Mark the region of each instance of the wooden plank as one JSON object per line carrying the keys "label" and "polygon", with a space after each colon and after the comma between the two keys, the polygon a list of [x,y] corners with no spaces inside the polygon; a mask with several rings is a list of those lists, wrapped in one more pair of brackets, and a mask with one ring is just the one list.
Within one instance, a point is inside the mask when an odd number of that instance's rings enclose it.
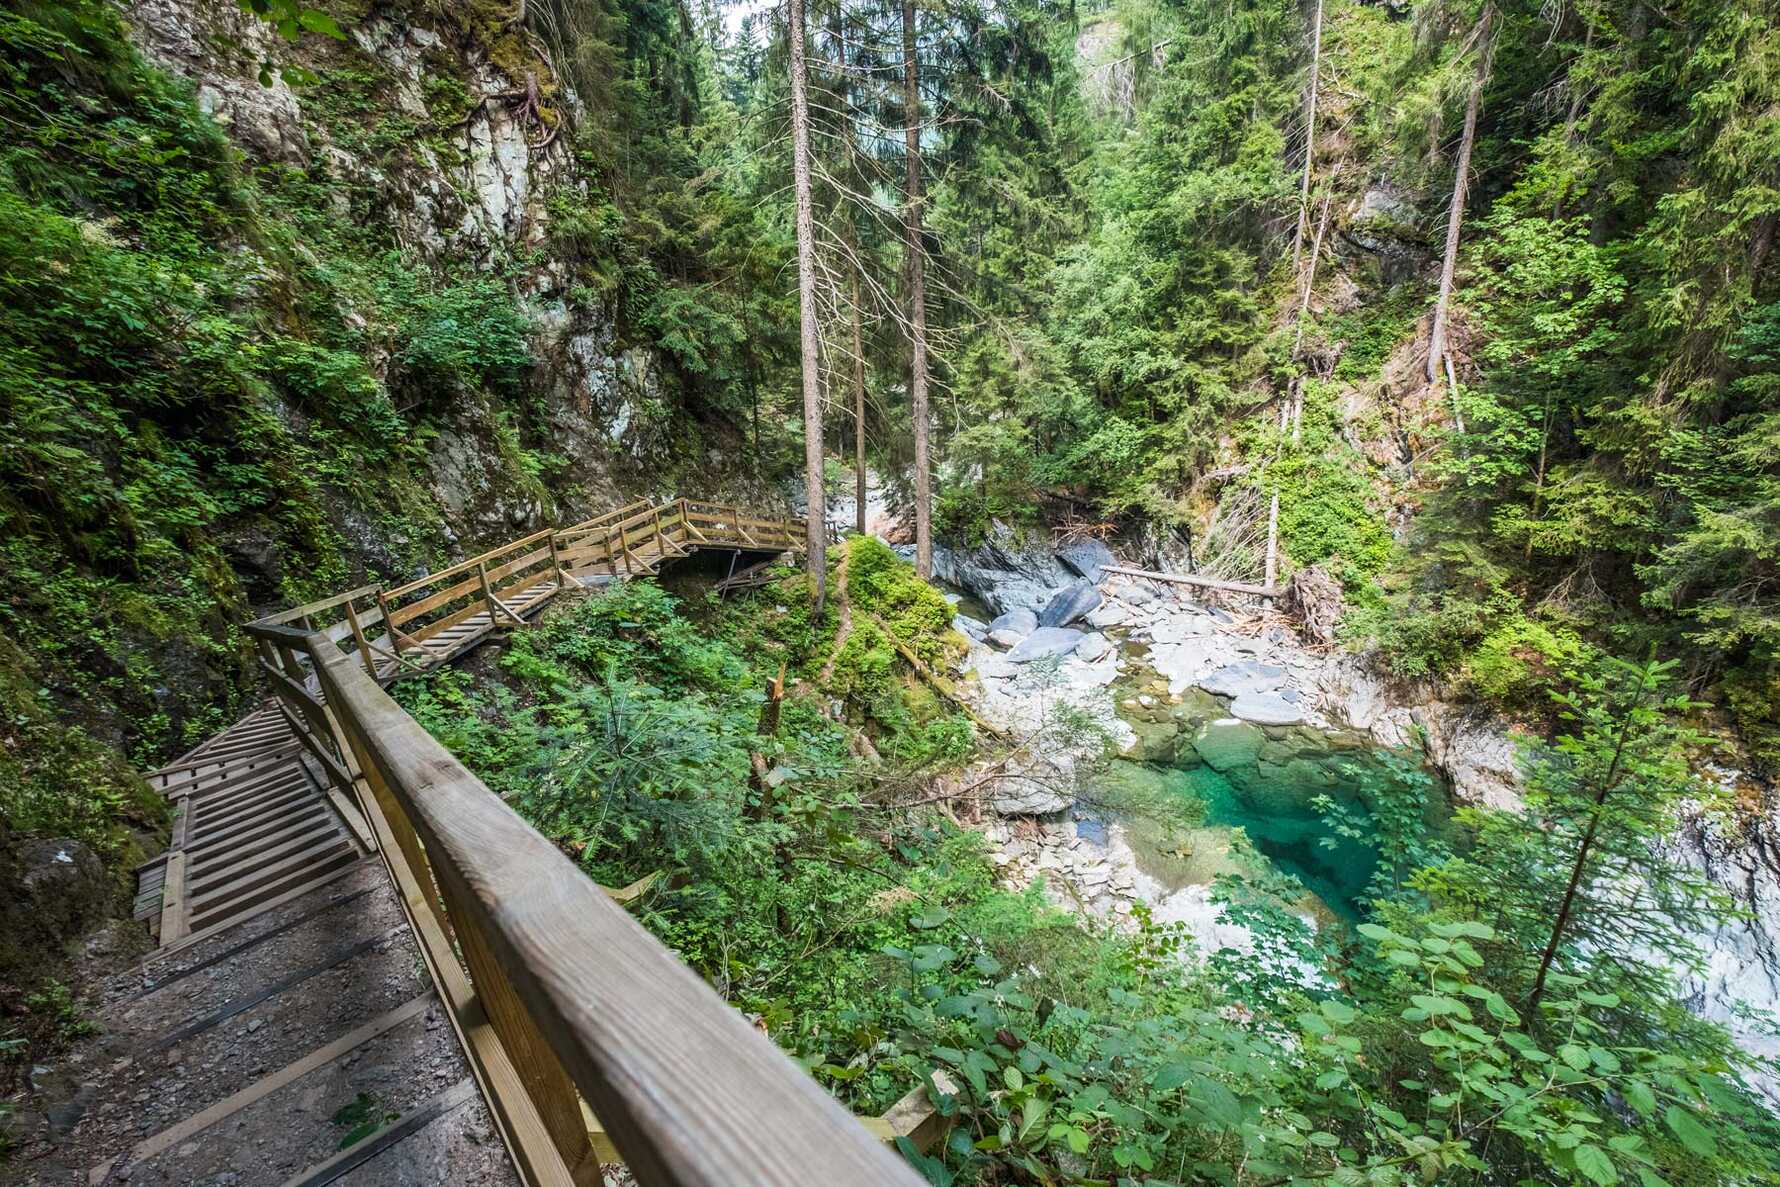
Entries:
{"label": "wooden plank", "polygon": [[1227,592],[1270,598],[1278,597],[1282,592],[1279,588],[1215,579],[1188,574],[1169,574],[1119,566],[1101,566],[1104,572],[1169,583],[1182,584]]}
{"label": "wooden plank", "polygon": [[193,916],[207,915],[238,899],[247,899],[255,892],[306,866],[318,864],[334,850],[343,849],[352,852],[350,844],[337,829],[303,849],[290,854],[274,864],[254,867],[251,871],[231,881],[194,895],[190,903]]}
{"label": "wooden plank", "polygon": [[166,868],[166,877],[162,888],[159,941],[163,946],[179,942],[190,934],[190,916],[185,884],[187,854],[181,850],[170,854]]}
{"label": "wooden plank", "polygon": [[331,870],[306,883],[283,892],[275,898],[258,903],[249,911],[215,924],[195,929],[186,939],[175,945],[166,946],[147,957],[136,966],[136,972],[145,973],[150,965],[208,940],[232,928],[240,926],[259,915],[285,905],[350,874],[360,867],[364,858],[345,867]]}
{"label": "wooden plank", "polygon": [[915,1172],[883,1148],[833,1099],[565,857],[450,755],[331,642],[310,637],[328,702],[340,717],[368,779],[374,772],[410,820],[455,907],[476,929],[534,1026],[607,1128],[640,1183],[696,1187],[751,1183],[829,1183],[873,1187],[919,1187]]}
{"label": "wooden plank", "polygon": [[[422,1013],[434,998],[432,994],[423,994],[331,1042],[194,1115],[137,1143],[123,1158],[129,1166],[140,1165],[302,1077]],[[91,1169],[87,1177],[91,1187],[96,1187],[105,1181],[117,1159],[111,1159]]]}

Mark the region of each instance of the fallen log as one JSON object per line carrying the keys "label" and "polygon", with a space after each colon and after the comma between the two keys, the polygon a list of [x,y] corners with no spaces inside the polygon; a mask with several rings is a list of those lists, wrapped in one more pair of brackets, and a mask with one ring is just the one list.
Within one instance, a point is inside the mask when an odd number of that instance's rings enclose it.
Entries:
{"label": "fallen log", "polygon": [[1107,565],[1102,567],[1102,572],[1171,583],[1190,585],[1225,592],[1250,595],[1271,599],[1280,596],[1283,591],[1278,586],[1266,586],[1216,579],[1190,574],[1171,574],[1118,566]]}

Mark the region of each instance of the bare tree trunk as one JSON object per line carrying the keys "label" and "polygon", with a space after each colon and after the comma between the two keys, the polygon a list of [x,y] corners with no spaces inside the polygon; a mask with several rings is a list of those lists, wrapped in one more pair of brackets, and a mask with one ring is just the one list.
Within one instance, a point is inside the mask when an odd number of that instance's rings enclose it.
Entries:
{"label": "bare tree trunk", "polygon": [[856,270],[852,278],[852,337],[854,404],[854,450],[856,497],[856,530],[863,536],[867,531],[867,505],[868,489],[865,450],[866,388],[866,372],[863,354],[860,300],[858,277]]}
{"label": "bare tree trunk", "polygon": [[1320,46],[1323,17],[1323,0],[1317,0],[1313,32],[1312,61],[1306,103],[1306,123],[1304,159],[1302,173],[1298,225],[1294,242],[1293,275],[1298,274],[1309,218],[1310,196],[1320,73]]}
{"label": "bare tree trunk", "polygon": [[1447,314],[1453,286],[1467,194],[1470,168],[1481,96],[1488,79],[1490,60],[1490,24],[1494,11],[1486,8],[1481,19],[1474,76],[1469,94],[1451,201],[1440,284],[1434,313],[1426,371],[1428,382],[1437,382],[1446,348]]}
{"label": "bare tree trunk", "polygon": [[807,566],[815,618],[823,617],[826,589],[826,507],[823,483],[824,447],[821,398],[820,343],[817,322],[807,74],[803,0],[789,0],[789,27],[796,234],[797,238],[802,383],[807,493]]}
{"label": "bare tree trunk", "polygon": [[910,390],[914,437],[916,573],[924,579],[932,575],[932,559],[927,344],[925,309],[920,148],[921,106],[916,39],[916,15],[913,0],[902,0],[902,35],[904,55],[904,96],[907,169],[904,214],[908,259],[908,293],[911,346]]}

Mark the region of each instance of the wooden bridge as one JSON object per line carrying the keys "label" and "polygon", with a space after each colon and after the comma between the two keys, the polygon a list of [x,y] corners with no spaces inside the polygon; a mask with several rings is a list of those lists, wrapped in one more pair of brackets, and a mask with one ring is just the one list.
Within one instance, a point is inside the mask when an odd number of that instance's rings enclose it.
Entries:
{"label": "wooden bridge", "polygon": [[[250,1181],[313,1187],[337,1181],[599,1184],[602,1165],[622,1161],[644,1187],[757,1183],[915,1185],[920,1181],[882,1143],[901,1135],[926,1148],[941,1124],[918,1090],[883,1118],[853,1118],[437,742],[383,691],[391,681],[453,660],[495,631],[522,625],[561,591],[649,574],[700,548],[767,556],[803,550],[805,523],[685,500],[633,504],[568,528],[543,530],[403,585],[361,587],[247,624],[274,696],[253,714],[147,778],[177,803],[171,848],[140,871],[138,913],[157,929],[161,948],[120,988],[108,1022],[140,1050],[218,1055],[227,1039],[262,1033],[282,1064],[249,1061],[193,1097],[192,1111],[101,1141],[89,1182],[180,1183],[230,1168]],[[429,1093],[405,1092],[380,1126],[328,1156],[298,1122],[313,1098],[364,1103],[360,1054],[383,1051],[373,1071],[428,1054]],[[483,1109],[507,1156],[495,1165],[457,1138],[438,1137],[429,1149],[444,1168],[429,1180],[401,1152],[467,1109]],[[164,1089],[166,1065],[132,1056],[114,1061],[114,1091],[143,1107]],[[227,1134],[282,1108],[299,1115],[251,1148]],[[437,1019],[458,1041],[440,1054]]]}

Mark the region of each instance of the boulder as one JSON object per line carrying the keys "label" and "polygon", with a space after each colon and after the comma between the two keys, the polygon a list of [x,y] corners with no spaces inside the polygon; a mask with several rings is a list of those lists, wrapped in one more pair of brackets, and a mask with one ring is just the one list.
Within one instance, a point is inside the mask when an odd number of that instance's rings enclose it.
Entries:
{"label": "boulder", "polygon": [[991,629],[986,636],[986,641],[992,645],[1004,649],[1010,649],[1016,646],[1027,636],[1027,632],[1022,632],[1005,629]]}
{"label": "boulder", "polygon": [[1286,673],[1283,667],[1254,660],[1243,660],[1217,669],[1197,683],[1199,687],[1216,695],[1233,697],[1274,691],[1283,683]]}
{"label": "boulder", "polygon": [[1009,652],[1007,659],[1014,663],[1022,663],[1053,656],[1060,658],[1073,652],[1085,637],[1083,631],[1059,627],[1041,627],[1025,638]]}
{"label": "boulder", "polygon": [[1009,771],[992,783],[991,807],[1000,815],[1027,815],[1048,816],[1067,811],[1075,802],[1073,770],[1067,765],[1038,759]]}
{"label": "boulder", "polygon": [[1118,596],[1123,600],[1133,606],[1147,606],[1157,601],[1157,595],[1145,585],[1139,584],[1131,584],[1121,591]]}
{"label": "boulder", "polygon": [[1301,723],[1305,718],[1302,706],[1286,701],[1280,694],[1268,692],[1246,692],[1236,697],[1230,707],[1231,714],[1240,719],[1262,725],[1282,726]]}
{"label": "boulder", "polygon": [[1085,620],[1088,625],[1098,629],[1125,624],[1131,619],[1131,614],[1126,608],[1116,603],[1104,602],[1085,616]]}
{"label": "boulder", "polygon": [[1233,718],[1225,718],[1206,722],[1193,742],[1193,747],[1204,761],[1215,770],[1222,772],[1253,763],[1266,737],[1258,726]]}
{"label": "boulder", "polygon": [[976,641],[982,641],[987,638],[988,626],[980,621],[967,615],[958,614],[954,616],[952,623],[953,629]]}
{"label": "boulder", "polygon": [[1047,545],[1021,535],[1006,525],[994,524],[987,540],[969,549],[957,550],[940,544],[933,551],[934,576],[972,594],[999,614],[1018,607],[1042,606],[1051,591],[1068,581],[1071,574],[1053,557]]}
{"label": "boulder", "polygon": [[1075,658],[1090,663],[1102,658],[1112,650],[1112,646],[1105,636],[1098,634],[1090,634],[1077,645],[1074,654]]}
{"label": "boulder", "polygon": [[1033,610],[1021,607],[1000,614],[988,624],[989,631],[1011,631],[1023,636],[1030,633],[1040,625],[1037,614]]}
{"label": "boulder", "polygon": [[1063,627],[1075,622],[1100,605],[1103,599],[1092,583],[1086,580],[1080,580],[1060,591],[1051,598],[1038,615],[1038,627]]}
{"label": "boulder", "polygon": [[1016,676],[1019,669],[1002,656],[988,656],[977,663],[974,668],[979,677],[986,679],[1007,679]]}
{"label": "boulder", "polygon": [[1106,544],[1099,539],[1087,537],[1068,544],[1056,551],[1056,557],[1065,567],[1094,584],[1100,581],[1104,567],[1116,563],[1116,559]]}

